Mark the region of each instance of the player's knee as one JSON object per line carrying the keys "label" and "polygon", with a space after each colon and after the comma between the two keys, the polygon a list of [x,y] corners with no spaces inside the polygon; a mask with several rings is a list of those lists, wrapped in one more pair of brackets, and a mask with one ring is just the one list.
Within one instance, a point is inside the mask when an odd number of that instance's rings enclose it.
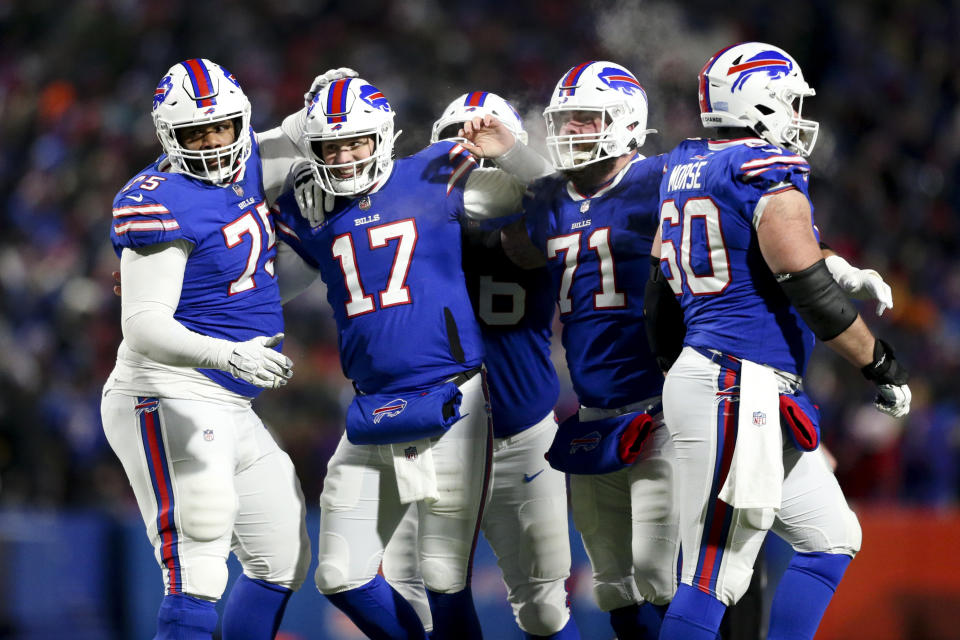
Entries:
{"label": "player's knee", "polygon": [[551,604],[537,603],[525,603],[520,605],[517,614],[518,623],[522,630],[529,634],[536,636],[549,636],[561,630],[566,623],[569,614],[565,607],[561,609]]}
{"label": "player's knee", "polygon": [[852,510],[848,509],[845,519],[846,541],[844,545],[839,549],[832,552],[849,555],[853,559],[861,548],[862,540],[862,530],[857,517]]}
{"label": "player's knee", "polygon": [[644,600],[656,605],[668,604],[673,597],[677,586],[675,571],[649,571],[651,572],[635,573],[635,580],[637,588]]}
{"label": "player's knee", "polygon": [[421,561],[421,572],[426,589],[438,593],[456,593],[464,589],[466,585],[466,576],[465,571],[459,571],[450,565],[449,561],[433,558]]}
{"label": "player's knee", "polygon": [[511,591],[511,601],[520,603],[513,605],[518,624],[525,632],[534,636],[548,636],[558,632],[564,627],[569,617],[569,611],[567,607],[567,596],[563,578],[546,582],[523,585]]}
{"label": "player's knee", "polygon": [[212,541],[230,533],[233,526],[237,509],[237,498],[232,485],[227,478],[212,473],[193,476],[189,481],[181,483],[178,497],[180,501],[179,512],[183,534],[196,541],[203,542]]}
{"label": "player's knee", "polygon": [[185,590],[192,596],[212,600],[219,600],[224,592],[228,579],[228,569],[224,558],[205,556],[191,559],[187,567],[187,573],[188,583]]}
{"label": "player's knee", "polygon": [[317,569],[314,574],[314,579],[318,590],[324,594],[338,593],[349,587],[348,580],[350,557],[350,551],[349,546],[344,538],[338,535],[327,532],[320,535],[320,549]]}

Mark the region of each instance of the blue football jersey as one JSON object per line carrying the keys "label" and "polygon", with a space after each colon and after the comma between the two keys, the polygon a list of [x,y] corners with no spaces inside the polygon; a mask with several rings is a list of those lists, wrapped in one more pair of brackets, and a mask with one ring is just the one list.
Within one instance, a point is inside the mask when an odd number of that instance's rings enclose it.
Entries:
{"label": "blue football jersey", "polygon": [[808,197],[809,166],[806,159],[756,138],[726,141],[686,140],[669,153],[661,190],[661,266],[681,304],[687,329],[685,344],[718,350],[802,376],[816,339],[793,308],[762,257],[754,227],[754,213],[761,196],[795,188]]}
{"label": "blue football jersey", "polygon": [[550,278],[546,268],[524,270],[514,265],[500,246],[498,230],[486,232],[471,229],[464,237],[463,266],[468,288],[480,326],[484,347],[495,438],[503,438],[516,434],[536,424],[553,409],[559,395],[558,377],[550,356],[552,325],[555,306]]}
{"label": "blue football jersey", "polygon": [[[111,241],[118,256],[127,248],[136,248],[183,239],[194,245],[186,265],[180,299],[174,317],[188,329],[204,335],[234,341],[245,341],[261,335],[271,336],[284,330],[279,291],[274,271],[276,237],[269,210],[265,203],[259,149],[251,131],[253,149],[241,178],[227,187],[218,186],[183,175],[159,170],[167,156],[162,156],[127,183],[114,199]],[[203,374],[229,390],[250,397],[256,397],[262,390],[221,370],[197,369]]]}
{"label": "blue football jersey", "polygon": [[337,325],[341,362],[346,376],[364,393],[416,390],[429,387],[481,364],[483,356],[482,337],[467,293],[461,262],[461,220],[464,216],[463,187],[476,162],[461,146],[450,142],[439,142],[412,156],[396,160],[389,178],[377,188],[357,198],[337,197],[323,224],[313,229],[301,215],[291,192],[281,196],[277,204],[279,233],[300,256],[320,271]]}
{"label": "blue football jersey", "polygon": [[663,157],[638,158],[611,183],[589,197],[578,193],[570,181],[554,176],[539,181],[525,202],[527,225],[532,241],[545,253],[562,324],[562,340],[574,389],[582,405],[600,408],[620,407],[661,393],[663,379],[647,342],[642,313],[644,289],[649,273],[649,254],[656,230],[660,183],[663,167]]}

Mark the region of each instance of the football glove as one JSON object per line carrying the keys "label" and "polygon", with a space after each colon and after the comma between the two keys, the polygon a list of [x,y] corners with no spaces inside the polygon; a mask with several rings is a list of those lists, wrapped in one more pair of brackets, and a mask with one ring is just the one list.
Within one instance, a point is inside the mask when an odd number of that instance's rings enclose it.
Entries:
{"label": "football glove", "polygon": [[283,354],[271,348],[277,345],[283,340],[284,334],[279,333],[271,337],[259,336],[244,342],[237,343],[229,357],[225,370],[240,379],[262,388],[277,388],[286,384],[292,376],[293,362]]}
{"label": "football glove", "polygon": [[825,258],[825,263],[835,280],[849,297],[860,300],[876,300],[878,304],[876,310],[877,316],[881,315],[888,308],[893,308],[892,289],[883,279],[878,272],[872,269],[859,269],[851,265],[843,258],[837,255],[832,255]]}
{"label": "football glove", "polygon": [[864,376],[877,385],[877,395],[874,403],[877,409],[896,418],[905,416],[909,411],[911,399],[911,393],[907,383],[909,375],[906,369],[896,360],[892,347],[880,338],[875,341],[873,362],[865,366],[861,370]]}
{"label": "football glove", "polygon": [[335,200],[335,196],[323,190],[315,178],[311,161],[296,164],[292,170],[294,177],[294,197],[302,216],[309,221],[312,227],[317,227],[324,223],[326,213],[332,211]]}
{"label": "football glove", "polygon": [[310,88],[304,95],[304,103],[306,107],[309,107],[317,93],[329,84],[337,80],[345,78],[355,78],[359,75],[355,70],[345,67],[335,69],[331,69],[315,77]]}

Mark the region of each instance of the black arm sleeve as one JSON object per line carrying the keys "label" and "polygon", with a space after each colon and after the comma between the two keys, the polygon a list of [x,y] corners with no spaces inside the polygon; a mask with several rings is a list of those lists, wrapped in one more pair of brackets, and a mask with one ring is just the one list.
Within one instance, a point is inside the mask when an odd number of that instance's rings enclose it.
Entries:
{"label": "black arm sleeve", "polygon": [[825,261],[821,259],[810,267],[798,272],[776,274],[776,279],[801,317],[819,339],[825,341],[835,338],[853,323],[858,316],[857,310],[840,287],[834,280],[827,267]]}
{"label": "black arm sleeve", "polygon": [[651,266],[650,277],[646,284],[644,298],[644,313],[646,334],[651,348],[662,371],[668,370],[681,352],[686,329],[680,304],[661,271],[658,258],[650,257]]}

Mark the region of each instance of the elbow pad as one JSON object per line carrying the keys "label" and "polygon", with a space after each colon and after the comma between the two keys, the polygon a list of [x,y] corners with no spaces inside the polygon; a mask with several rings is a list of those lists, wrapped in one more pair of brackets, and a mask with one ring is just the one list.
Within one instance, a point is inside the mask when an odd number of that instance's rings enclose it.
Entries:
{"label": "elbow pad", "polygon": [[852,324],[858,316],[858,311],[835,281],[826,265],[825,260],[821,259],[813,265],[799,272],[775,274],[776,279],[800,316],[820,340],[827,341],[836,337]]}
{"label": "elbow pad", "polygon": [[659,258],[650,257],[651,266],[650,277],[646,284],[644,298],[644,321],[648,342],[662,371],[668,370],[681,352],[686,331],[681,307],[660,268]]}

